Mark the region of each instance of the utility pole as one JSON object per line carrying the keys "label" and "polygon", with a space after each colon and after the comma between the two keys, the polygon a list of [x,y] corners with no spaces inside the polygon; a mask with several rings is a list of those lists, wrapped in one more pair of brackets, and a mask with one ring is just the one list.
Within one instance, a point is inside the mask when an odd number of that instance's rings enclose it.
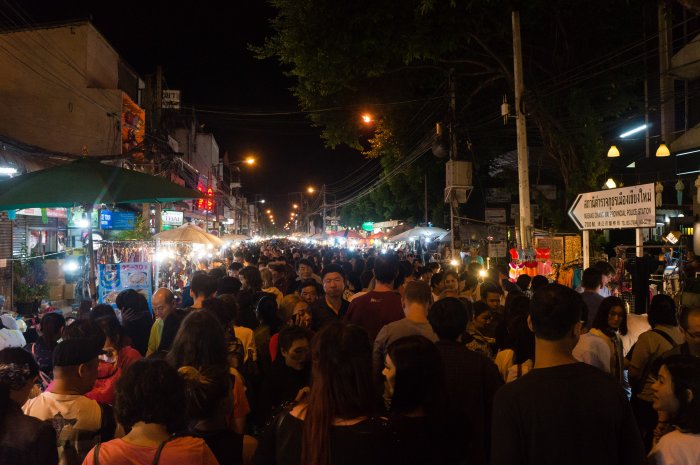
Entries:
{"label": "utility pole", "polygon": [[530,236],[531,228],[531,217],[530,194],[528,155],[526,120],[524,108],[524,82],[522,62],[522,52],[519,11],[513,10],[512,15],[513,48],[514,54],[514,77],[516,121],[519,189],[519,224],[521,248],[529,248],[531,244]]}
{"label": "utility pole", "polygon": [[670,144],[673,139],[673,133],[675,124],[674,103],[674,86],[673,79],[669,73],[671,65],[670,34],[670,17],[665,0],[658,0],[658,7],[659,56],[660,74],[660,81],[661,139],[660,143]]}
{"label": "utility pole", "polygon": [[427,181],[427,174],[428,173],[424,174],[424,223],[427,228],[428,226],[428,203],[427,198],[428,194]]}
{"label": "utility pole", "polygon": [[[155,101],[155,124],[156,134],[159,135],[162,133],[162,108],[163,104],[162,100],[163,88],[163,77],[162,68],[159,64],[156,69],[155,96],[154,103]],[[162,204],[158,202],[155,205],[155,213],[154,224],[156,233],[160,232],[162,227]],[[155,159],[153,161],[155,166],[159,166],[160,158],[160,152],[158,149],[154,154]]]}
{"label": "utility pole", "polygon": [[[455,88],[454,69],[450,69],[448,79],[448,83],[450,99],[449,116],[450,160],[456,160],[457,156],[456,120],[456,95]],[[450,210],[451,247],[451,259],[455,259],[455,243],[460,243],[459,226],[459,221],[455,228],[455,205],[459,205],[454,192],[451,192],[449,200]]]}

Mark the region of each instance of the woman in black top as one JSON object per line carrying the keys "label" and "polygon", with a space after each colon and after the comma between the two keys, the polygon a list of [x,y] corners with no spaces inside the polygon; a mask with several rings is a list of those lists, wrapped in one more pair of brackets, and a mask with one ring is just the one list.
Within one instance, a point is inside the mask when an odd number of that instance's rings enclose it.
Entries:
{"label": "woman in black top", "polygon": [[392,424],[396,430],[400,441],[399,455],[401,464],[412,465],[438,465],[461,464],[466,460],[468,449],[467,421],[447,412],[447,392],[444,380],[444,372],[442,360],[436,346],[425,337],[417,335],[398,339],[388,346],[385,361],[385,367],[382,373],[385,378],[385,397],[391,417]]}
{"label": "woman in black top", "polygon": [[390,465],[398,462],[395,436],[386,419],[375,416],[380,404],[372,380],[372,349],[366,331],[357,326],[335,322],[327,324],[314,338],[312,349],[312,382],[310,394],[303,402],[289,411],[278,415],[261,438],[252,463],[259,465],[275,464],[280,465]]}
{"label": "woman in black top", "polygon": [[226,368],[209,367],[196,368],[191,366],[183,366],[177,370],[185,382],[186,411],[189,424],[188,432],[193,436],[203,438],[221,464],[237,465],[242,464],[243,436],[238,434],[228,427],[227,420],[233,412],[233,403],[231,378],[229,372]]}

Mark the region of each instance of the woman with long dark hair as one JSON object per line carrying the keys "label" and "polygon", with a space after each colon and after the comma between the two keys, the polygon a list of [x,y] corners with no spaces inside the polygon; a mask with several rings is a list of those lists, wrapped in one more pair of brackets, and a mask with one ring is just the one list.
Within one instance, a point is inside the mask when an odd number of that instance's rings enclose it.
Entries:
{"label": "woman with long dark hair", "polygon": [[651,388],[654,393],[653,407],[658,411],[664,413],[674,430],[664,435],[654,447],[649,455],[649,463],[661,465],[671,464],[678,465],[695,465],[700,463],[700,359],[689,355],[672,355],[665,360],[659,371],[657,379]]}
{"label": "woman with long dark hair", "polygon": [[[171,349],[166,358],[170,364],[179,369],[184,366],[189,366],[201,369],[209,367],[225,369],[230,369],[226,341],[223,328],[214,314],[207,311],[197,311],[189,314],[184,320],[176,336]],[[250,410],[243,383],[239,376],[232,375],[234,406],[229,425],[232,430],[239,434],[244,434],[246,416]]]}
{"label": "woman with long dark hair", "polygon": [[375,390],[372,373],[372,348],[366,332],[357,326],[334,322],[326,325],[314,338],[312,349],[312,381],[310,393],[306,399],[289,411],[278,415],[261,439],[253,463],[259,465],[275,464],[280,465],[343,465],[347,464],[382,465],[397,463],[396,445],[387,420],[376,415],[380,408],[380,399]]}
{"label": "woman with long dark hair", "polygon": [[53,351],[59,340],[66,325],[65,317],[59,312],[51,312],[45,314],[41,319],[39,328],[40,334],[36,342],[27,345],[26,350],[32,354],[38,365],[40,370],[47,379],[53,379]]}
{"label": "woman with long dark hair", "polygon": [[624,302],[620,298],[613,296],[604,298],[600,305],[592,326],[590,333],[598,335],[607,339],[611,353],[610,372],[613,376],[625,389],[628,393],[628,398],[631,392],[625,371],[622,341],[620,335],[626,335],[628,331],[627,322],[627,314]]}
{"label": "woman with long dark hair", "polygon": [[399,459],[401,464],[430,465],[444,465],[462,463],[467,454],[465,420],[459,425],[454,416],[447,412],[447,391],[442,360],[436,346],[425,337],[416,335],[398,339],[389,345],[385,359],[385,367],[382,373],[385,378],[385,399],[388,403],[391,421],[398,434],[401,445],[399,449]]}

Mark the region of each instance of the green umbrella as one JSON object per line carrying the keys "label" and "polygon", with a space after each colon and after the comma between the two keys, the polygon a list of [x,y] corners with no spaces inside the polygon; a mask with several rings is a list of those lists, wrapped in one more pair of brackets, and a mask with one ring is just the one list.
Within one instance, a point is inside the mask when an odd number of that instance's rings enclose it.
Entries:
{"label": "green umbrella", "polygon": [[77,205],[113,204],[118,203],[162,203],[203,197],[200,192],[177,185],[162,177],[154,176],[101,163],[97,160],[89,158],[81,158],[71,163],[18,176],[5,181],[0,181],[0,210],[9,210],[29,208],[67,208]]}
{"label": "green umbrella", "polygon": [[[69,208],[80,204],[90,212],[95,204],[138,203],[163,203],[204,197],[201,192],[180,186],[163,178],[104,164],[97,159],[86,157],[67,164],[22,175],[0,182],[0,211],[30,208]],[[94,296],[95,269],[91,226],[88,227],[88,237],[90,289]]]}

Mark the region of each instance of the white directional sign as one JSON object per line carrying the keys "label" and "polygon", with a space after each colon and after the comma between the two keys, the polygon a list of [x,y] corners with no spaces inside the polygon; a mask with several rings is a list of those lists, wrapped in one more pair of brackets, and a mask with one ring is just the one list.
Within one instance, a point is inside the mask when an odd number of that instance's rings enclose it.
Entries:
{"label": "white directional sign", "polygon": [[655,227],[655,208],[654,183],[639,185],[579,194],[568,212],[572,219],[581,230],[595,230],[637,228],[648,228]]}

